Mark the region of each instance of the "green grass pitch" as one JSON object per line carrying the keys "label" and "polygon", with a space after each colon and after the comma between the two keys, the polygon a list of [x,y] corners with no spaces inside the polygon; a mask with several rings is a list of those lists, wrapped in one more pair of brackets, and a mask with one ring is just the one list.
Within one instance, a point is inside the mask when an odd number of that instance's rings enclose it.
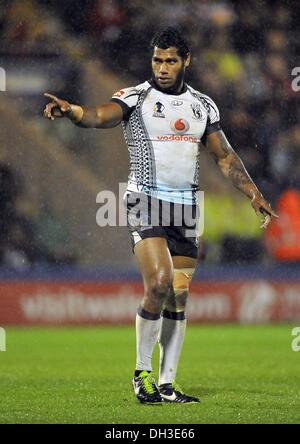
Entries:
{"label": "green grass pitch", "polygon": [[[134,327],[62,328],[7,328],[7,351],[0,353],[0,423],[57,423],[148,424],[251,423],[300,423],[300,352],[293,352],[291,346],[293,325],[284,324],[265,326],[211,325],[189,325],[178,373],[177,381],[188,393],[201,396],[202,404],[184,405],[167,404],[156,406],[141,405],[136,401],[131,386],[135,357],[135,344]],[[157,371],[158,353],[156,350],[154,361],[156,377]]]}

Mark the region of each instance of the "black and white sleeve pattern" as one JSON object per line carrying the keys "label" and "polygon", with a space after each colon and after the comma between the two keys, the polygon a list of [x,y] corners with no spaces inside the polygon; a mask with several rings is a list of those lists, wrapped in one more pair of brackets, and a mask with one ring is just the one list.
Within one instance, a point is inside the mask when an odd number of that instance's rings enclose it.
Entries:
{"label": "black and white sleeve pattern", "polygon": [[114,94],[110,100],[112,102],[118,103],[121,107],[123,111],[123,120],[127,121],[129,118],[137,103],[140,92],[139,90],[134,87],[132,87],[128,88],[122,89]]}
{"label": "black and white sleeve pattern", "polygon": [[203,95],[202,97],[202,101],[208,113],[207,123],[205,132],[202,138],[202,142],[205,142],[207,136],[212,133],[216,131],[221,130],[219,109],[215,103],[210,97]]}

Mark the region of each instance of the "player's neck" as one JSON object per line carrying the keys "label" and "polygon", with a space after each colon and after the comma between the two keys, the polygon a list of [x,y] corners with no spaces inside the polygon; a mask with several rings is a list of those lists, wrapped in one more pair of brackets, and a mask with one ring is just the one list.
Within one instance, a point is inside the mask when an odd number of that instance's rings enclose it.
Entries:
{"label": "player's neck", "polygon": [[171,95],[179,95],[187,91],[187,87],[184,81],[185,80],[181,80],[178,86],[176,83],[173,87],[166,89],[162,89],[157,83],[153,77],[149,82],[154,88],[162,92],[163,93]]}

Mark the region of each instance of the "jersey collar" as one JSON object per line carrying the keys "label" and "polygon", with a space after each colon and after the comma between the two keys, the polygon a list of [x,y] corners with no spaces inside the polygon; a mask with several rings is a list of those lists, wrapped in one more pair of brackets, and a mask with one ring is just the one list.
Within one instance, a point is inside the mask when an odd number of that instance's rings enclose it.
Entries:
{"label": "jersey collar", "polygon": [[167,92],[162,90],[153,79],[149,79],[148,82],[153,88],[165,94],[170,95],[180,95],[186,92],[187,90],[187,86],[185,82],[183,85],[183,87],[181,91],[177,93]]}

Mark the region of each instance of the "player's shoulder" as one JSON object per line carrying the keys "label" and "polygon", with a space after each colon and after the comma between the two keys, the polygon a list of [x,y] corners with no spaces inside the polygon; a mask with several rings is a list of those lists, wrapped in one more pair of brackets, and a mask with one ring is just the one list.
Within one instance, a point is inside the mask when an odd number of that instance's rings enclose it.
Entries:
{"label": "player's shoulder", "polygon": [[138,97],[142,92],[147,90],[148,88],[149,90],[150,85],[148,82],[144,82],[135,86],[134,86],[123,88],[120,90],[114,93],[112,97],[115,98],[124,100],[133,97]]}
{"label": "player's shoulder", "polygon": [[218,107],[214,101],[211,97],[191,87],[191,86],[187,85],[189,91],[192,96],[200,101],[206,110],[211,121],[216,121],[220,119],[220,115]]}
{"label": "player's shoulder", "polygon": [[194,97],[198,98],[198,100],[206,102],[204,101],[206,101],[211,104],[215,105],[215,103],[213,99],[209,96],[203,93],[198,90],[195,89],[189,85],[187,85],[187,87],[189,91]]}

